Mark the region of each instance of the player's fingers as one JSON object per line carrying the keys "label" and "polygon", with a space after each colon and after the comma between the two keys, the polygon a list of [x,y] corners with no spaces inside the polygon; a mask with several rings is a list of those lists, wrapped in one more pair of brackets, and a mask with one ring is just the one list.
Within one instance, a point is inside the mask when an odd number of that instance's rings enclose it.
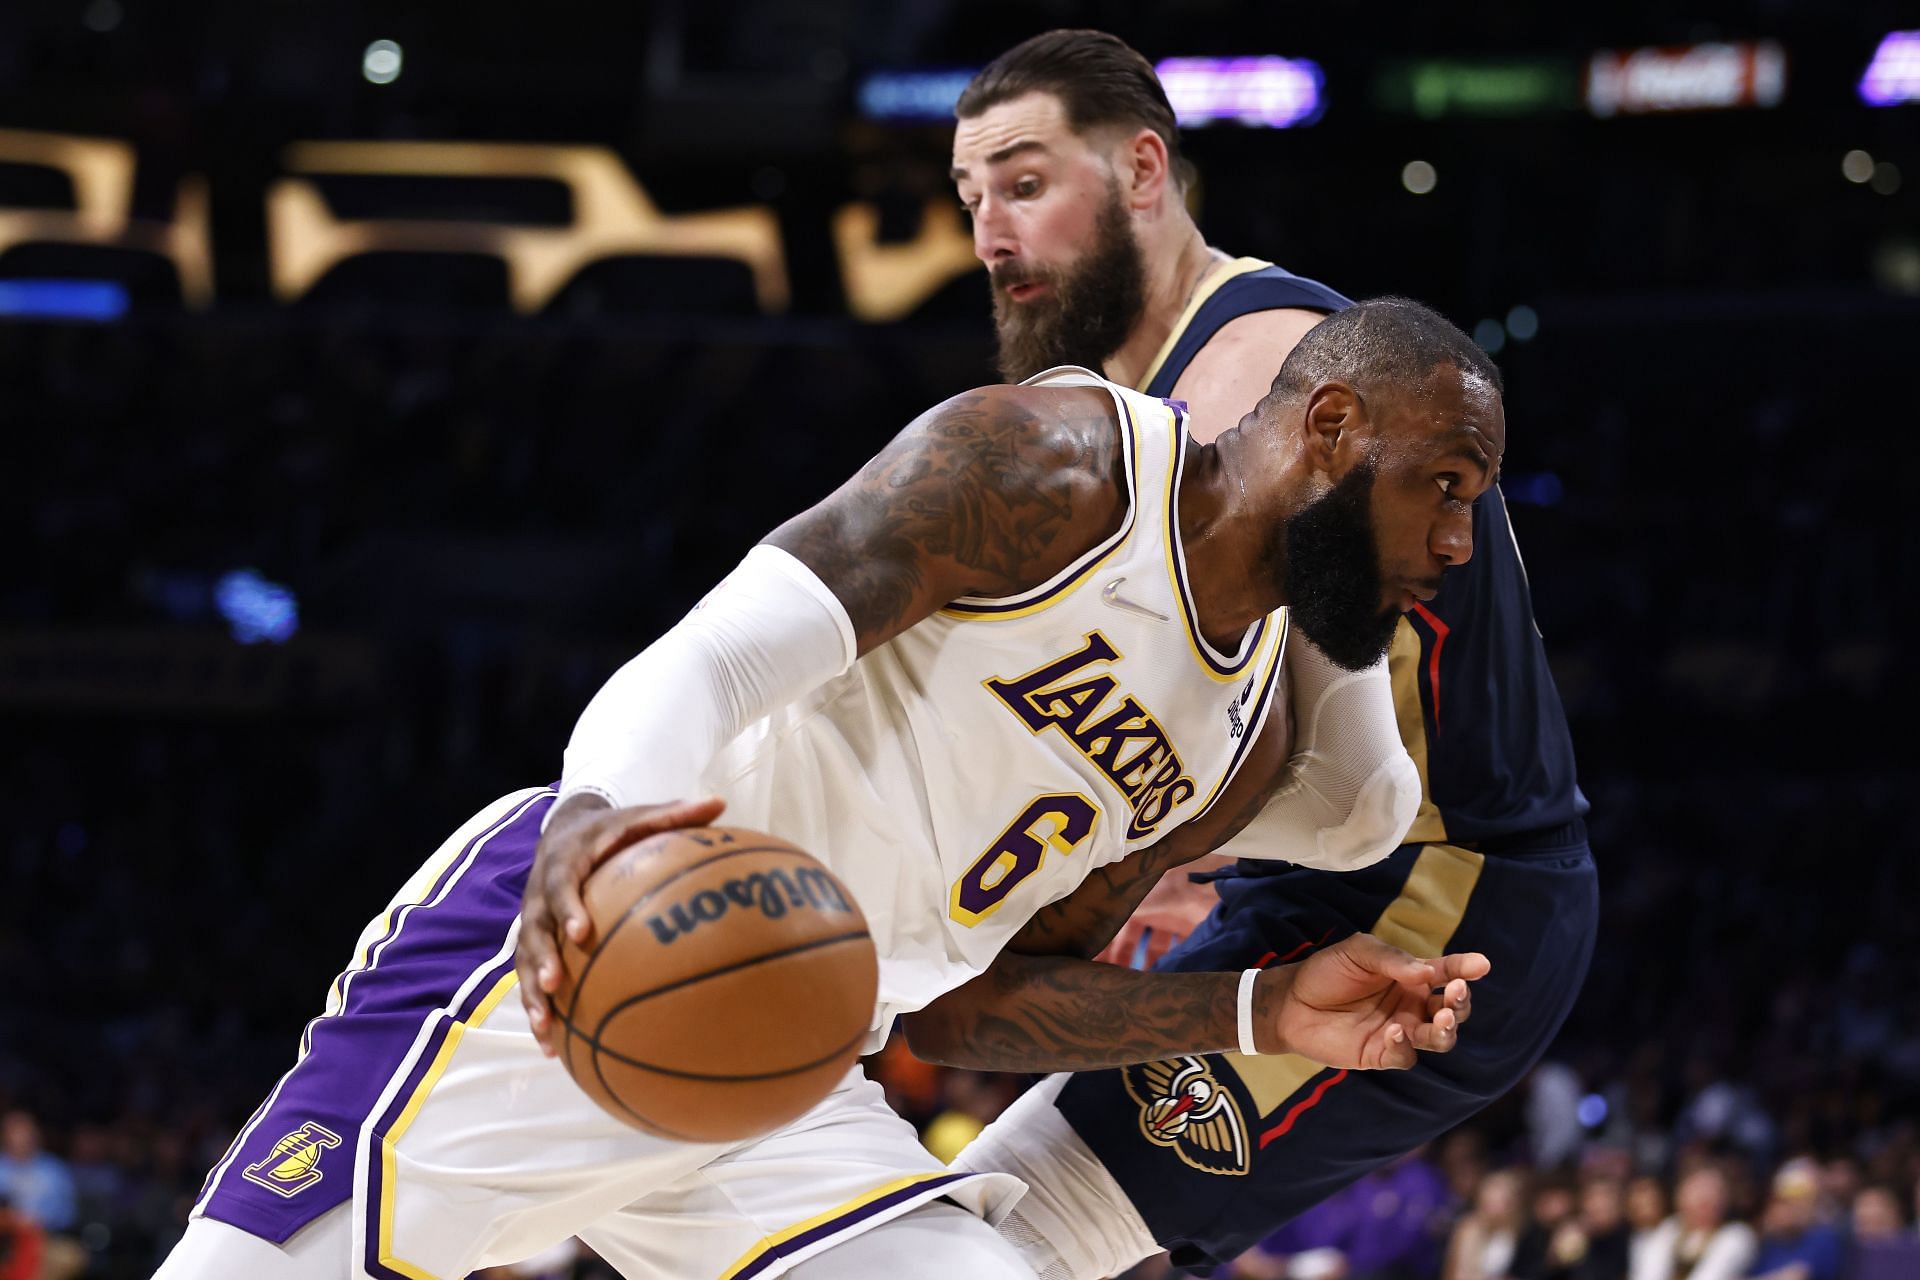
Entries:
{"label": "player's fingers", "polygon": [[1491,962],[1485,955],[1477,952],[1467,952],[1446,955],[1427,961],[1435,970],[1437,975],[1434,985],[1450,985],[1453,979],[1473,981],[1487,976],[1491,969]]}
{"label": "player's fingers", "polygon": [[1417,1053],[1405,1027],[1397,1021],[1389,1021],[1380,1034],[1381,1047],[1375,1062],[1376,1069],[1408,1069],[1417,1062]]}
{"label": "player's fingers", "polygon": [[1412,1027],[1410,1033],[1411,1044],[1418,1050],[1424,1052],[1447,1052],[1456,1046],[1458,1038],[1457,1021],[1450,1009],[1442,1008],[1429,1019]]}
{"label": "player's fingers", "polygon": [[1472,1000],[1471,988],[1465,979],[1455,978],[1447,984],[1443,998],[1446,1004],[1454,1013],[1458,1022],[1463,1023],[1470,1017]]}
{"label": "player's fingers", "polygon": [[619,810],[607,816],[594,836],[591,860],[583,875],[620,850],[655,835],[680,828],[710,824],[725,809],[725,802],[716,795],[655,805],[648,805]]}

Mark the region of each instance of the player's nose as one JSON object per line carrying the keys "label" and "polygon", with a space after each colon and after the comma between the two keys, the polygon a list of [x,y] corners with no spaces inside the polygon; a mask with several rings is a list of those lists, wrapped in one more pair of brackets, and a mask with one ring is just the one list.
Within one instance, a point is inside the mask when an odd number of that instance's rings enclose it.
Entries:
{"label": "player's nose", "polygon": [[978,259],[989,266],[998,261],[1017,256],[1019,244],[1012,227],[1010,218],[1000,203],[989,197],[982,199],[974,211],[973,224],[974,251]]}
{"label": "player's nose", "polygon": [[1471,558],[1473,550],[1472,521],[1470,513],[1445,515],[1436,526],[1430,544],[1431,553],[1447,567],[1455,567],[1467,563]]}

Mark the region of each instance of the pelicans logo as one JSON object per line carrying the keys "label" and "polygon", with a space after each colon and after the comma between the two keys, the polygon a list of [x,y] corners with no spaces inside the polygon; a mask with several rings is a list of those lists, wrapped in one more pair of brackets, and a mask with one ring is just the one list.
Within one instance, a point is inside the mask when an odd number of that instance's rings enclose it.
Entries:
{"label": "pelicans logo", "polygon": [[314,1122],[307,1122],[275,1143],[266,1158],[243,1169],[244,1178],[288,1198],[321,1180],[323,1175],[317,1166],[324,1150],[340,1146],[342,1139],[336,1134]]}
{"label": "pelicans logo", "polygon": [[1239,1107],[1231,1093],[1215,1079],[1204,1060],[1189,1055],[1122,1069],[1126,1091],[1141,1106],[1140,1131],[1153,1144],[1171,1148],[1184,1163],[1203,1172],[1231,1176],[1248,1173],[1248,1138]]}

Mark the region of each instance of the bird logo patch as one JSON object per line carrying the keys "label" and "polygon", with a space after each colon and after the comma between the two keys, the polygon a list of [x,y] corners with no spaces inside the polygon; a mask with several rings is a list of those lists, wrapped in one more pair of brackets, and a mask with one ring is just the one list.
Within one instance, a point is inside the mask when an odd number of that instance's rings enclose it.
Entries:
{"label": "bird logo patch", "polygon": [[320,1180],[323,1176],[317,1165],[324,1151],[339,1146],[342,1140],[338,1135],[316,1123],[306,1122],[300,1128],[277,1141],[264,1159],[243,1169],[243,1175],[247,1180],[289,1198]]}
{"label": "bird logo patch", "polygon": [[1171,1149],[1184,1163],[1203,1172],[1227,1176],[1245,1175],[1249,1172],[1248,1139],[1240,1108],[1230,1091],[1215,1079],[1205,1060],[1190,1055],[1122,1068],[1123,1082],[1128,1093],[1141,1108],[1140,1131],[1149,1142]]}

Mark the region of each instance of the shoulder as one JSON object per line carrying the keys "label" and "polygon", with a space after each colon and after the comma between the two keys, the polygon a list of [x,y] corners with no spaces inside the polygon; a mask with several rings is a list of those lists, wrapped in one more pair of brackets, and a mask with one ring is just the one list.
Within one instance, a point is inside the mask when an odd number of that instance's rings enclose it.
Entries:
{"label": "shoulder", "polygon": [[1077,519],[1099,519],[1101,509],[1126,502],[1120,419],[1114,398],[1103,386],[1046,387],[991,384],[962,393],[930,409],[898,438],[896,446],[942,462],[947,473],[981,494],[996,494],[1009,501],[1031,501],[1049,493],[1075,506]]}
{"label": "shoulder", "polygon": [[1196,363],[1211,354],[1257,346],[1278,352],[1272,366],[1276,372],[1281,361],[1304,334],[1326,318],[1326,313],[1303,308],[1289,307],[1253,311],[1237,316],[1223,324],[1196,356]]}
{"label": "shoulder", "polygon": [[1324,318],[1323,313],[1297,308],[1280,308],[1248,312],[1227,322],[1194,353],[1180,373],[1171,394],[1188,404],[1197,439],[1210,442],[1251,410],[1267,392],[1284,361],[1302,336]]}

